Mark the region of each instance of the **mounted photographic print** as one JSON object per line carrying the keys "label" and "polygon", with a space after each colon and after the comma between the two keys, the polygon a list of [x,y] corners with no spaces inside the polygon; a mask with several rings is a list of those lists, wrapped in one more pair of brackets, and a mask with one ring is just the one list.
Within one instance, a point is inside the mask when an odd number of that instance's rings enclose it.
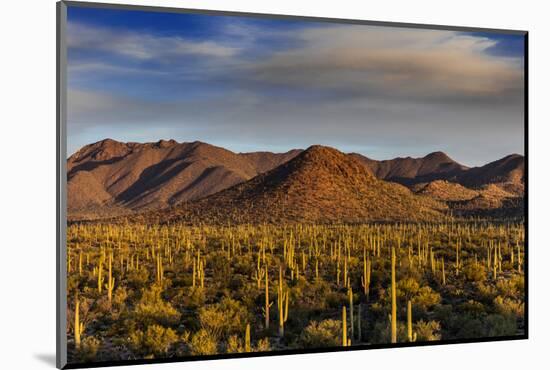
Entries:
{"label": "mounted photographic print", "polygon": [[527,31],[500,30],[89,3],[60,2],[58,12],[58,367],[70,368],[458,343],[527,338],[527,109]]}

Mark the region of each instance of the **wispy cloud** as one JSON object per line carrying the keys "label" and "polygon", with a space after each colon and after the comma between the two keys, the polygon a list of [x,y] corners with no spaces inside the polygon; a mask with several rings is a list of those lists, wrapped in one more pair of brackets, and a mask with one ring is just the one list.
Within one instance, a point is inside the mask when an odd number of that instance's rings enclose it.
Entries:
{"label": "wispy cloud", "polygon": [[480,164],[512,152],[523,151],[523,58],[517,55],[501,55],[493,53],[498,41],[490,37],[456,32],[318,23],[305,23],[299,28],[273,22],[273,27],[261,26],[244,18],[234,18],[215,30],[204,31],[199,37],[189,37],[184,33],[168,34],[148,29],[116,29],[107,25],[70,22],[69,36],[69,145],[73,151],[81,145],[110,136],[123,140],[157,140],[160,134],[183,141],[202,140],[237,150],[274,149],[304,147],[316,143],[336,146],[343,150],[358,151],[375,158],[386,158],[401,155],[422,155],[433,150],[443,150],[469,165]]}
{"label": "wispy cloud", "polygon": [[329,28],[311,28],[296,36],[304,40],[305,47],[277,52],[268,59],[251,66],[254,78],[268,83],[289,85],[300,89],[304,88],[339,91],[345,96],[354,95],[385,98],[436,99],[454,97],[459,101],[475,98],[489,98],[493,99],[516,94],[522,87],[523,72],[520,58],[502,58],[487,54],[486,50],[494,46],[496,42],[486,38],[469,36],[447,31],[392,29],[377,27],[342,26]]}
{"label": "wispy cloud", "polygon": [[87,25],[69,22],[68,29],[68,47],[74,49],[85,49],[89,51],[98,51],[107,52],[141,60],[173,58],[194,55],[209,57],[229,57],[239,52],[238,48],[210,41],[195,41],[176,36],[163,36],[111,29],[107,27],[92,27]]}

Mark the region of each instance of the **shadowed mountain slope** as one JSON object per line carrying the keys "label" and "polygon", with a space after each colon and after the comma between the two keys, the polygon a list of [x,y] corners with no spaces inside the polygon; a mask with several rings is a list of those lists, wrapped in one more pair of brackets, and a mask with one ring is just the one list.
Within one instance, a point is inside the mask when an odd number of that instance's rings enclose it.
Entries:
{"label": "shadowed mountain slope", "polygon": [[433,152],[421,158],[412,158],[410,157],[379,161],[368,158],[356,153],[350,154],[367,166],[375,176],[381,179],[402,183],[407,185],[422,182],[427,182],[439,179],[447,179],[467,169],[467,167],[456,162],[442,152]]}
{"label": "shadowed mountain slope", "polygon": [[101,214],[109,210],[115,211],[165,207],[179,202],[201,198],[247,180],[280,164],[297,155],[299,151],[277,154],[267,152],[257,153],[238,154],[222,148],[200,142],[178,143],[172,140],[153,143],[122,143],[109,139],[86,146],[70,157],[67,164],[69,197],[68,202],[69,214],[84,215],[95,214],[99,209]]}
{"label": "shadowed mountain slope", "polygon": [[462,173],[457,177],[457,181],[466,186],[471,187],[479,187],[486,184],[499,184],[507,190],[516,193],[523,193],[524,176],[525,166],[525,160],[523,156],[517,154],[513,154],[480,167],[472,168]]}
{"label": "shadowed mountain slope", "polygon": [[[414,190],[419,190],[418,186],[438,180],[444,180],[451,183],[456,183],[468,188],[480,189],[485,185],[496,184],[504,190],[518,196],[523,196],[524,190],[524,156],[513,154],[479,167],[469,168],[458,163],[442,152],[435,152],[421,158],[413,158],[409,157],[378,161],[368,158],[356,153],[349,154],[362,162],[376,177],[389,181],[397,182],[410,187]],[[434,187],[446,187],[448,191],[452,185],[439,182],[434,184]],[[455,191],[459,189],[455,186]],[[430,189],[426,189],[428,194]]]}
{"label": "shadowed mountain slope", "polygon": [[[443,207],[465,210],[467,215],[474,215],[478,209],[492,209],[521,203],[510,199],[524,196],[524,157],[514,154],[480,167],[468,168],[458,163],[442,152],[435,152],[421,158],[398,158],[391,160],[376,161],[356,153],[345,154],[328,147],[312,146],[306,152],[298,149],[283,153],[258,152],[248,153],[237,153],[202,142],[180,143],[173,140],[163,140],[153,143],[125,143],[107,139],[84,147],[68,159],[68,211],[70,220],[96,219],[170,207],[185,203],[178,212],[186,219],[199,218],[200,212],[217,220],[247,220],[246,222],[285,220],[358,222],[371,220],[426,219]],[[522,209],[516,207],[516,214],[522,214]],[[203,202],[190,202],[206,198]],[[233,187],[239,183],[244,187]]]}
{"label": "shadowed mountain slope", "polygon": [[446,208],[444,204],[430,198],[416,195],[402,185],[379,180],[359,161],[332,148],[320,146],[312,146],[291,160],[266,173],[200,200],[184,203],[166,210],[145,213],[134,219],[149,222],[166,222],[181,221],[191,223],[228,223],[335,222],[398,221],[396,220],[420,221],[441,219]]}

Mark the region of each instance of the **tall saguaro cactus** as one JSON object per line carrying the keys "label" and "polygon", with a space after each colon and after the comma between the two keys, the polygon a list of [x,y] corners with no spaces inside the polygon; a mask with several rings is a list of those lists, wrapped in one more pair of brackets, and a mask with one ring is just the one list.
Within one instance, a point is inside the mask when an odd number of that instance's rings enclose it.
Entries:
{"label": "tall saguaro cactus", "polygon": [[408,300],[407,305],[407,333],[408,341],[411,342],[415,342],[416,340],[416,333],[413,333],[412,326],[412,305],[411,300]]}
{"label": "tall saguaro cactus", "polygon": [[280,267],[279,272],[279,278],[278,297],[277,304],[278,302],[279,322],[279,336],[282,337],[284,336],[284,324],[288,318],[288,305],[289,295],[288,290],[285,290],[283,286],[283,280],[282,267]]}
{"label": "tall saguaro cactus", "polygon": [[364,250],[363,257],[363,274],[361,278],[361,284],[363,288],[364,294],[367,298],[368,300],[370,292],[371,270],[371,263],[368,255]]}
{"label": "tall saguaro cactus", "polygon": [[392,247],[391,258],[391,343],[397,343],[397,312],[396,291],[396,273],[395,269],[396,261],[395,247]]}
{"label": "tall saguaro cactus", "polygon": [[347,345],[348,347],[347,330],[347,322],[346,307],[344,306],[342,306],[342,346],[346,347]]}
{"label": "tall saguaro cactus", "polygon": [[264,313],[265,321],[265,329],[269,329],[270,315],[269,313],[272,302],[269,301],[269,273],[267,265],[266,264],[265,271],[265,304],[263,309]]}
{"label": "tall saguaro cactus", "polygon": [[353,296],[353,291],[351,285],[350,285],[348,289],[349,308],[350,312],[350,321],[351,337],[352,339],[356,338],[354,336],[354,315]]}
{"label": "tall saguaro cactus", "polygon": [[245,352],[249,352],[251,351],[250,336],[250,324],[248,324],[246,325],[245,336]]}
{"label": "tall saguaro cactus", "polygon": [[112,301],[112,293],[114,289],[115,282],[115,278],[112,275],[112,251],[109,255],[108,274],[108,283],[106,287],[108,294],[108,299],[110,305]]}
{"label": "tall saguaro cactus", "polygon": [[455,275],[457,276],[459,275],[460,261],[460,250],[459,252],[460,245],[458,240],[457,239],[456,248],[456,253],[455,270]]}
{"label": "tall saguaro cactus", "polygon": [[362,328],[361,323],[362,309],[362,305],[363,304],[359,303],[357,309],[357,339],[360,343],[362,339]]}
{"label": "tall saguaro cactus", "polygon": [[98,293],[101,294],[102,292],[102,287],[104,279],[103,276],[103,256],[101,256],[99,260],[99,264],[97,272],[98,272],[97,277]]}
{"label": "tall saguaro cactus", "polygon": [[80,308],[80,304],[78,294],[76,296],[74,320],[74,330],[75,346],[78,350],[80,348],[81,340],[81,336],[84,330],[84,325],[80,320],[80,313],[79,315]]}
{"label": "tall saguaro cactus", "polygon": [[442,285],[445,285],[446,283],[445,265],[445,261],[444,258],[441,259],[442,269]]}

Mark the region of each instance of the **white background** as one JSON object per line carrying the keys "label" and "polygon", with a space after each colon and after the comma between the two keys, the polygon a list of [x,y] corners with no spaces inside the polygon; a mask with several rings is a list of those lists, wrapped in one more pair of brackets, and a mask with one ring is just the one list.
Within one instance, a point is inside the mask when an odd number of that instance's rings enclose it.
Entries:
{"label": "white background", "polygon": [[[55,0],[10,0],[2,3],[0,58],[2,77],[0,85],[2,99],[0,129],[0,213],[2,218],[0,232],[0,369],[28,369],[53,368],[55,363],[55,70]],[[529,146],[530,166],[530,264],[529,295],[530,340],[522,341],[453,345],[416,348],[305,355],[154,365],[139,368],[188,369],[254,369],[307,368],[317,370],[351,368],[466,369],[527,369],[547,368],[550,337],[549,247],[546,243],[546,217],[549,207],[546,187],[549,183],[547,160],[550,146],[548,141],[549,107],[550,36],[548,14],[544,1],[468,0],[337,1],[273,0],[268,1],[240,0],[210,1],[164,0],[126,0],[132,4],[182,7],[374,20],[530,30],[529,70],[530,74],[530,142]]]}

